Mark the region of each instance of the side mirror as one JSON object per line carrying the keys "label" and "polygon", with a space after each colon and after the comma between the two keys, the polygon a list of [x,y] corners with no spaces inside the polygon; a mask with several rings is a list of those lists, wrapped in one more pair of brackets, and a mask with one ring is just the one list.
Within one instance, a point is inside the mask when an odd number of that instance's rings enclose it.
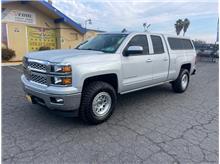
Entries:
{"label": "side mirror", "polygon": [[143,52],[143,47],[141,46],[129,46],[127,50],[125,50],[125,54],[123,55],[128,56],[134,54],[142,54]]}

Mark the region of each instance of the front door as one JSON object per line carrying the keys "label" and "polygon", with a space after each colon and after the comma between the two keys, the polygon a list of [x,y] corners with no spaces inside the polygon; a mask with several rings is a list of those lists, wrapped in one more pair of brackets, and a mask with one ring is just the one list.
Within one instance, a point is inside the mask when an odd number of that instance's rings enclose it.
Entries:
{"label": "front door", "polygon": [[122,69],[123,83],[122,92],[124,92],[137,89],[152,84],[152,62],[151,55],[149,55],[149,52],[148,39],[146,35],[136,35],[131,38],[131,39],[125,48],[124,51],[128,49],[128,47],[133,46],[139,46],[143,47],[143,53],[141,54],[134,54],[127,56],[123,56],[122,59]]}

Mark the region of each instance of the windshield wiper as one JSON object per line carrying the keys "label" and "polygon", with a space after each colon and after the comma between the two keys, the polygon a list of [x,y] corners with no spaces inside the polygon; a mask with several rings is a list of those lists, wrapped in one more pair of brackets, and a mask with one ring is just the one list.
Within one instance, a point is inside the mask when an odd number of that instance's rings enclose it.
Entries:
{"label": "windshield wiper", "polygon": [[103,50],[93,49],[92,48],[82,49],[79,48],[79,50],[89,50],[98,51],[105,52]]}

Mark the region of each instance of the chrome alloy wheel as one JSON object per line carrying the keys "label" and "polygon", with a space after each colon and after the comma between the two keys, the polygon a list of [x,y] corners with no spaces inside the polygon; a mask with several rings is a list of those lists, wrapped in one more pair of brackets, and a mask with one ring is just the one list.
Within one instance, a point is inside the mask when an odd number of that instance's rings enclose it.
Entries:
{"label": "chrome alloy wheel", "polygon": [[106,92],[101,92],[97,94],[94,98],[92,104],[92,109],[94,114],[99,117],[105,116],[109,111],[111,107],[112,101],[110,94]]}
{"label": "chrome alloy wheel", "polygon": [[183,91],[184,90],[185,90],[188,84],[189,79],[187,74],[184,74],[182,77],[181,83]]}

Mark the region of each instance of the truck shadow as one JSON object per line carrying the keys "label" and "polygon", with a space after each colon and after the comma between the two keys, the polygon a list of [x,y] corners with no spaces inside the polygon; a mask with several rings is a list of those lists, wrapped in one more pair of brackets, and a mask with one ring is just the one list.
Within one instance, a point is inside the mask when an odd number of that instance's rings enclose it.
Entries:
{"label": "truck shadow", "polygon": [[[158,102],[161,102],[164,96],[173,95],[175,94],[172,91],[171,87],[168,83],[163,85],[154,87],[138,91],[137,91],[123,95],[119,95],[118,97],[118,101],[113,116],[109,120],[114,119],[114,115],[116,115],[122,112],[122,111],[126,111],[126,113],[129,113],[129,110],[133,111],[134,106],[140,106],[144,104],[151,104],[153,103],[152,99]],[[47,109],[47,108],[36,105],[31,105],[38,110],[35,111],[39,113],[36,115],[44,115],[45,119],[52,120],[56,120],[56,124],[63,125],[63,126],[67,125],[74,124],[75,127],[87,127],[88,125],[84,123],[83,122],[79,117],[68,117],[64,115]],[[38,116],[41,117],[43,116]]]}
{"label": "truck shadow", "polygon": [[[119,95],[118,98],[118,105],[128,106],[128,107],[134,102],[138,104],[139,103],[141,103],[147,99],[147,101],[151,99],[157,98],[157,100],[160,101],[159,99],[164,96],[168,95],[173,94],[171,86],[172,85],[166,84],[158,86],[157,86],[141,90],[129,93],[123,95]],[[150,104],[150,101],[149,102]]]}

